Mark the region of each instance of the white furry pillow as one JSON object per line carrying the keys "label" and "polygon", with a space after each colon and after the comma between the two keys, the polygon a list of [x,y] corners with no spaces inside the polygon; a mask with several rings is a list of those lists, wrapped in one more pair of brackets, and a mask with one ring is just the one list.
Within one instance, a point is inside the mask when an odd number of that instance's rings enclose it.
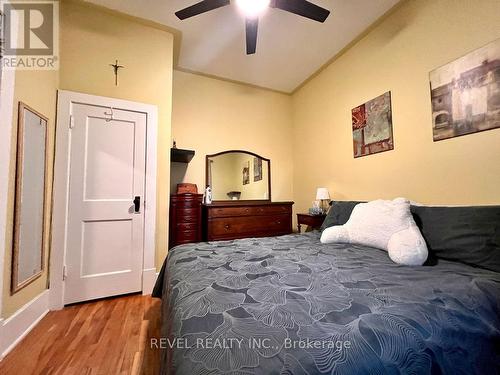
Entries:
{"label": "white furry pillow", "polygon": [[397,198],[392,201],[386,200],[378,200],[356,205],[345,225],[329,227],[322,232],[321,243],[348,243],[364,245],[374,247],[388,251],[389,256],[395,263],[412,266],[421,265],[426,261],[428,254],[427,246],[410,212],[410,202],[403,198]]}

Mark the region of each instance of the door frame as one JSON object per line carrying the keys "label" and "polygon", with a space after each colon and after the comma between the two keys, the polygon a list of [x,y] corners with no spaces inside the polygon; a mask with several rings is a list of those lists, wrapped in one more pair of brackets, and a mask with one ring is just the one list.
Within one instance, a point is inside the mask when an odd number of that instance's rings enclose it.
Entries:
{"label": "door frame", "polygon": [[144,244],[142,282],[142,294],[150,294],[156,280],[155,253],[156,219],[157,157],[158,106],[148,104],[63,90],[58,90],[56,133],[56,146],[54,172],[52,237],[51,242],[50,271],[50,309],[55,310],[64,308],[64,289],[65,285],[63,270],[65,263],[67,240],[68,221],[69,185],[71,134],[70,129],[72,104],[85,104],[146,114],[146,165],[144,211]]}
{"label": "door frame", "polygon": [[[12,145],[12,138],[14,127],[14,119],[15,101],[14,95],[16,76],[16,70],[7,69],[0,69],[1,80],[0,89],[0,120],[2,124],[0,127],[0,197],[6,197],[7,199],[0,199],[0,291],[4,291],[4,262],[6,254],[12,250],[5,248],[7,230],[8,200],[9,185],[11,181],[10,177],[10,172]],[[0,298],[0,313],[1,314],[3,306],[2,307],[3,298]],[[16,24],[13,29],[17,31],[17,21]],[[3,320],[0,314],[0,329],[2,320]]]}

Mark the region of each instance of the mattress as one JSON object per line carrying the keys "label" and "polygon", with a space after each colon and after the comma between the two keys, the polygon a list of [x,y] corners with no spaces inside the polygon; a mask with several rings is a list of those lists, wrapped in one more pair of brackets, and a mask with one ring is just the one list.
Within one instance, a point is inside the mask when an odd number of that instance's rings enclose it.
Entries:
{"label": "mattress", "polygon": [[400,374],[500,374],[500,274],[454,261],[439,260],[431,266],[410,267],[394,264],[384,251],[368,247],[340,244],[320,244],[318,232],[299,235],[184,245],[170,251],[155,287],[154,295],[162,298],[162,374]]}

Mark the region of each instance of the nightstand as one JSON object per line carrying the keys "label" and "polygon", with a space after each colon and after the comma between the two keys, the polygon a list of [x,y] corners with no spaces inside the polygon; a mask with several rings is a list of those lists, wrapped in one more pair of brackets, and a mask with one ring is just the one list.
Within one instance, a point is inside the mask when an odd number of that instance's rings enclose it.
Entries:
{"label": "nightstand", "polygon": [[305,225],[309,226],[314,229],[319,229],[321,226],[326,216],[327,215],[321,215],[301,214],[297,214],[298,230],[300,234],[301,230],[301,225]]}

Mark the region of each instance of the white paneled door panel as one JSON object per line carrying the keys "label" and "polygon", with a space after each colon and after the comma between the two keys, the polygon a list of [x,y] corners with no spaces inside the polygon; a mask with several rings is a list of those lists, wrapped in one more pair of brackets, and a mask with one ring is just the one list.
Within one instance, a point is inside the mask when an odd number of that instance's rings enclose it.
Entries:
{"label": "white paneled door panel", "polygon": [[119,110],[84,104],[72,104],[72,124],[70,148],[69,199],[66,265],[65,304],[141,291],[142,285],[144,218],[144,209],[146,133],[146,114],[123,110]]}

